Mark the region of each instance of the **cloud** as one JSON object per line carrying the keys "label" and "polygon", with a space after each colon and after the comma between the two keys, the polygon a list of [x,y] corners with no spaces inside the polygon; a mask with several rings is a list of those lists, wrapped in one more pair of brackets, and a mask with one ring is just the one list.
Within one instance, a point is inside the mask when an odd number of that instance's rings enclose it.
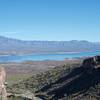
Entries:
{"label": "cloud", "polygon": [[14,34],[18,32],[16,32],[0,32],[2,34]]}

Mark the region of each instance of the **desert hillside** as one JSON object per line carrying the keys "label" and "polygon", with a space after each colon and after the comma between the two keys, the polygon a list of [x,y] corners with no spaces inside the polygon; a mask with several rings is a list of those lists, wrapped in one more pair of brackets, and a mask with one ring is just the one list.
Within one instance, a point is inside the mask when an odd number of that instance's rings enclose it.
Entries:
{"label": "desert hillside", "polygon": [[88,58],[83,61],[84,62],[79,61],[75,63],[67,63],[62,66],[58,66],[48,71],[44,72],[40,74],[34,75],[26,80],[23,81],[17,84],[11,85],[13,86],[7,89],[12,92],[13,95],[18,93],[22,93],[24,90],[24,92],[28,90],[29,91],[32,93],[34,93],[35,96],[42,99],[43,100],[78,100],[99,100],[100,98],[100,79],[99,75],[100,73],[99,63],[100,65],[99,60],[96,62],[93,60],[95,58]]}

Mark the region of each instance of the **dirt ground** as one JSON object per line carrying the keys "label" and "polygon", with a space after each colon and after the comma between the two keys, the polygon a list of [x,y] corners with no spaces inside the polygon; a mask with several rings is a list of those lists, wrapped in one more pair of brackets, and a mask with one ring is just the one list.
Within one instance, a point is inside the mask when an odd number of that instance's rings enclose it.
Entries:
{"label": "dirt ground", "polygon": [[42,73],[40,72],[44,72],[53,68],[56,66],[58,66],[71,63],[75,63],[80,60],[76,59],[73,59],[75,60],[69,59],[71,60],[65,59],[67,60],[59,61],[28,61],[16,63],[15,62],[11,63],[4,63],[0,65],[4,66],[5,69],[7,74],[7,80],[8,84],[16,83],[17,80],[17,82],[29,77],[32,75]]}

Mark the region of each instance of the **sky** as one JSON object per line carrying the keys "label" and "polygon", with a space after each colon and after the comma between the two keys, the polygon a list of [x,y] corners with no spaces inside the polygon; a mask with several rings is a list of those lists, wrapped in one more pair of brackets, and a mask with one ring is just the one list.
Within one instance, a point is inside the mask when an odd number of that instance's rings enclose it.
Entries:
{"label": "sky", "polygon": [[100,0],[0,0],[0,35],[3,36],[19,39],[24,40],[46,40],[53,41],[51,40],[60,41],[79,40],[86,40],[94,42],[100,42]]}

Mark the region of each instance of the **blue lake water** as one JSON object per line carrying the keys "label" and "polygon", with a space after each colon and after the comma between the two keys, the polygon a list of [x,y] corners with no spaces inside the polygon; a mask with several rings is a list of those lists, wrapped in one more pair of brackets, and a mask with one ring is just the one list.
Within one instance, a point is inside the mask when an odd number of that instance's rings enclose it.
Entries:
{"label": "blue lake water", "polygon": [[12,55],[0,56],[0,62],[18,62],[30,60],[36,61],[51,60],[63,60],[67,58],[73,58],[82,57],[86,57],[91,56],[100,55],[100,51],[95,51],[97,52],[88,52],[74,53],[60,53],[56,54],[58,53],[54,54],[38,54],[24,55]]}

